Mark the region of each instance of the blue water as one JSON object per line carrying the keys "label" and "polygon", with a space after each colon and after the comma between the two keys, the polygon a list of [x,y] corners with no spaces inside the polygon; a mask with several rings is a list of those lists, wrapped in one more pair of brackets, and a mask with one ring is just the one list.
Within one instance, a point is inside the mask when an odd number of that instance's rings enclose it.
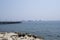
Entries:
{"label": "blue water", "polygon": [[1,25],[0,23],[0,31],[5,32],[5,31],[10,32],[8,31],[17,32],[25,32],[38,35],[39,36],[44,37],[44,40],[60,40],[60,21],[47,21],[45,22],[26,22],[18,24],[3,24]]}

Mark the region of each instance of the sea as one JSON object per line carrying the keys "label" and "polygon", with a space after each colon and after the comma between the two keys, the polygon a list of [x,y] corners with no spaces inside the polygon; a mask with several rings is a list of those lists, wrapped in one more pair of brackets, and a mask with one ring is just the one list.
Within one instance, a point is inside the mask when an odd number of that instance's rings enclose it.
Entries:
{"label": "sea", "polygon": [[25,22],[14,24],[0,24],[0,32],[24,32],[29,33],[40,36],[44,38],[44,40],[60,40],[60,21],[33,21],[35,22],[31,21],[27,21]]}

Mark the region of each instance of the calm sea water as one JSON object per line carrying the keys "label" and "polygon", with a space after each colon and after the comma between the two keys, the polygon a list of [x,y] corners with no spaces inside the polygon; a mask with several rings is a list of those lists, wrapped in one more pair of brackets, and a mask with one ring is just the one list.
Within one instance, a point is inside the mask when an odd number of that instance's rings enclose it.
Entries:
{"label": "calm sea water", "polygon": [[60,21],[50,21],[46,22],[26,22],[18,24],[3,24],[1,25],[0,23],[0,31],[6,32],[4,31],[10,32],[8,31],[17,32],[25,32],[38,35],[39,36],[45,37],[44,38],[44,40],[60,40]]}

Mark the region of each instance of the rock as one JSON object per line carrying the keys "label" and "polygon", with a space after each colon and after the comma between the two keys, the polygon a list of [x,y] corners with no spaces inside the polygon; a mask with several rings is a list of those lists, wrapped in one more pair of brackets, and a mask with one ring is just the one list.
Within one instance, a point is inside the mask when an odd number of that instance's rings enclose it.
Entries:
{"label": "rock", "polygon": [[24,33],[12,32],[0,32],[0,40],[43,40],[43,38],[39,38],[38,36],[29,34],[28,33]]}

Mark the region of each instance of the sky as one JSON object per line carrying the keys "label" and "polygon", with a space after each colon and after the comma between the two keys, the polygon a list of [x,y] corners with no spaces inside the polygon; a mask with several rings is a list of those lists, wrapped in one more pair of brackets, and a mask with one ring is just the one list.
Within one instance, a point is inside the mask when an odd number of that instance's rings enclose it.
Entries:
{"label": "sky", "polygon": [[60,20],[60,0],[0,0],[0,21],[15,21],[28,20]]}

